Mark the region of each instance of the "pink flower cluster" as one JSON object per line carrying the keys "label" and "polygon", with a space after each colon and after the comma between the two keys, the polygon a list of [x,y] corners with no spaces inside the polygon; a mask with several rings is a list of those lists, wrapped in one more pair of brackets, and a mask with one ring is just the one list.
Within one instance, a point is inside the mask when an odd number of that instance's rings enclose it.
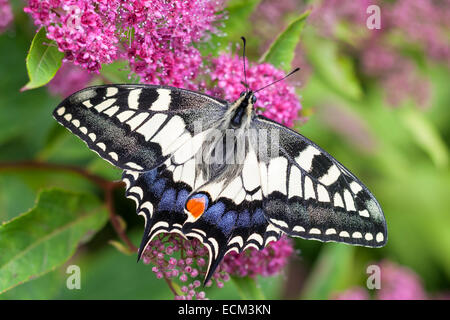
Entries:
{"label": "pink flower cluster", "polygon": [[[147,264],[151,263],[155,265],[152,269],[158,279],[165,278],[169,280],[175,280],[182,284],[181,289],[182,294],[175,296],[175,299],[185,299],[189,300],[196,299],[206,299],[205,291],[201,291],[201,282],[205,276],[209,257],[207,248],[202,245],[198,239],[187,240],[176,234],[163,234],[151,242],[143,253],[143,261]],[[253,248],[248,249],[240,254],[234,253],[228,253],[213,275],[211,280],[206,283],[206,287],[211,287],[214,283],[218,288],[222,288],[225,282],[229,280],[231,275],[240,277],[247,276],[254,277],[258,275],[269,276],[279,273],[284,267],[293,251],[292,242],[285,238],[283,238],[278,241],[270,243],[266,248],[260,251]]]}
{"label": "pink flower cluster", "polygon": [[[420,106],[427,106],[430,96],[430,83],[420,73],[416,60],[405,54],[404,48],[407,43],[423,51],[429,59],[446,64],[450,67],[450,43],[447,31],[450,26],[450,3],[445,1],[399,0],[394,2],[381,0],[375,1],[349,1],[325,0],[313,10],[312,20],[325,36],[332,37],[336,34],[337,26],[341,24],[348,25],[352,28],[356,28],[358,36],[353,39],[351,44],[355,50],[355,54],[360,58],[363,73],[377,80],[383,88],[386,94],[386,99],[389,104],[397,106],[408,100],[414,100]],[[368,15],[366,11],[370,4],[377,4],[381,9],[381,30],[368,30],[366,26]],[[399,39],[399,35],[404,39],[400,41],[392,41],[393,37]],[[339,41],[343,39],[335,38]]]}
{"label": "pink flower cluster", "polygon": [[156,0],[132,0],[128,1],[114,0],[29,0],[28,6],[24,10],[32,16],[36,25],[46,27],[48,38],[56,41],[60,51],[65,52],[65,59],[90,71],[99,72],[102,64],[107,64],[119,58],[129,59],[131,70],[140,77],[142,82],[157,84],[170,84],[176,86],[192,87],[192,80],[196,78],[202,62],[200,52],[192,45],[203,38],[207,32],[215,30],[214,22],[221,17],[215,13],[221,7],[221,1],[195,0],[191,1],[177,0],[172,1]]}
{"label": "pink flower cluster", "polygon": [[[205,292],[201,290],[201,281],[205,275],[208,256],[208,250],[196,239],[189,241],[176,234],[161,234],[149,244],[143,254],[143,261],[147,264],[151,263],[155,265],[152,269],[158,279],[166,278],[168,280],[177,280],[183,284],[181,290],[183,294],[175,296],[175,299],[185,299],[189,300],[196,299],[200,300],[205,298]],[[205,285],[210,287],[215,280],[217,287],[223,287],[223,282],[228,280],[229,276],[218,270],[210,281]]]}
{"label": "pink flower cluster", "polygon": [[427,297],[420,279],[416,273],[407,268],[388,261],[383,261],[381,265],[381,288],[377,294],[377,299],[382,300],[422,300],[427,298]]}
{"label": "pink flower cluster", "polygon": [[272,276],[279,273],[287,263],[294,250],[292,242],[288,237],[282,237],[281,239],[275,242],[271,242],[264,250],[258,250],[254,248],[250,248],[241,253],[231,252],[226,255],[220,268],[230,274],[242,277],[246,276],[255,277],[258,275],[265,276]]}
{"label": "pink flower cluster", "polygon": [[[136,0],[125,1],[115,0],[108,1],[76,0],[31,0],[25,9],[33,18],[36,24],[47,29],[47,36],[56,41],[59,49],[65,53],[65,59],[90,71],[98,72],[102,64],[121,58],[128,60],[132,72],[140,77],[142,83],[165,84],[197,90],[199,80],[208,81],[198,77],[200,70],[204,70],[201,54],[192,44],[203,40],[208,33],[216,32],[215,22],[223,16],[216,13],[223,4],[221,0],[168,1],[158,0],[154,1]],[[293,88],[284,81],[270,87],[259,93],[257,105],[263,115],[289,126],[297,119],[301,106]],[[207,72],[213,82],[217,81],[217,86],[208,93],[233,101],[245,89],[240,84],[244,78],[241,59],[230,54],[223,54],[211,60],[211,72]],[[257,89],[284,76],[284,73],[267,63],[248,66],[248,83],[252,89]],[[73,78],[79,82],[83,77],[80,72],[73,72]],[[56,91],[58,81],[54,80],[50,86]],[[58,92],[66,92],[63,87]]]}
{"label": "pink flower cluster", "polygon": [[[298,119],[301,105],[295,92],[295,88],[287,83],[286,81],[282,81],[256,94],[257,98],[256,107],[260,109],[259,113],[265,116],[288,126],[292,126],[294,121]],[[229,101],[233,101],[238,98],[241,92],[245,90],[245,86],[240,82],[244,81],[243,66],[242,61],[238,56],[230,54],[222,54],[217,58],[213,58],[210,73],[211,80],[217,82],[213,90],[209,91],[210,94],[223,98]],[[249,65],[247,60],[247,81],[250,89],[256,90],[284,76],[284,72],[267,63]]]}
{"label": "pink flower cluster", "polygon": [[365,22],[368,16],[366,12],[367,7],[373,3],[373,1],[367,0],[350,1],[330,0],[323,0],[318,6],[313,8],[311,15],[311,19],[316,28],[324,35],[329,36],[335,35],[334,34],[337,24],[344,22],[345,23],[349,23],[361,26],[361,25],[365,25]]}
{"label": "pink flower cluster", "polygon": [[85,70],[80,67],[67,62],[65,62],[58,71],[52,80],[48,83],[47,87],[51,94],[58,95],[62,97],[66,97],[73,93],[82,89],[86,86],[93,77],[89,72]]}
{"label": "pink flower cluster", "polygon": [[[428,298],[418,275],[408,268],[401,266],[389,261],[383,261],[379,264],[381,272],[381,287],[379,290],[375,290],[374,299],[381,300],[423,300]],[[366,300],[370,299],[369,291],[361,287],[354,287],[335,296],[336,299],[343,300]]]}
{"label": "pink flower cluster", "polygon": [[450,1],[397,0],[386,12],[386,28],[392,31],[397,29],[401,31],[407,40],[420,45],[430,58],[446,63],[450,68],[450,41],[448,31],[450,28]]}
{"label": "pink flower cluster", "polygon": [[0,0],[0,33],[4,32],[13,20],[13,16],[11,6],[8,0]]}
{"label": "pink flower cluster", "polygon": [[169,84],[175,86],[196,89],[192,84],[192,80],[196,78],[202,63],[200,52],[192,44],[199,41],[208,33],[216,30],[214,23],[221,16],[214,13],[222,6],[222,1],[195,0],[189,1],[144,1],[132,0],[124,3],[121,10],[122,29],[133,30],[133,36],[129,43],[124,43],[127,50],[127,55],[132,70],[141,77],[141,82],[156,84]]}
{"label": "pink flower cluster", "polygon": [[102,63],[109,63],[118,58],[118,39],[116,35],[116,30],[115,19],[110,19],[111,15],[110,10],[117,10],[117,7],[110,3],[114,2],[105,0],[100,1],[78,0],[29,0],[28,6],[23,10],[32,16],[36,25],[47,28],[47,37],[57,43],[59,50],[65,53],[65,60],[81,66],[89,71],[98,72]]}

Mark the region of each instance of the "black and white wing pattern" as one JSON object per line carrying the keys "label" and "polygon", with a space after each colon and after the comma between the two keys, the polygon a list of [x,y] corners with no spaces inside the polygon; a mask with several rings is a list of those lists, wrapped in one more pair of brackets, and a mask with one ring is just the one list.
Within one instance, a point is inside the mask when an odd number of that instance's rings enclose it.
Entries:
{"label": "black and white wing pattern", "polygon": [[259,116],[255,123],[257,130],[263,129],[269,131],[278,130],[279,156],[266,159],[260,161],[260,174],[264,200],[264,213],[269,222],[289,235],[324,241],[334,241],[372,247],[379,247],[384,246],[387,240],[387,231],[385,219],[379,203],[367,188],[352,173],[320,147],[298,133],[267,118]]}
{"label": "black and white wing pattern", "polygon": [[202,94],[186,90],[170,87],[146,85],[130,85],[110,85],[89,87],[71,95],[58,105],[53,114],[56,120],[83,140],[89,148],[98,153],[101,157],[122,169],[143,172],[157,167],[167,159],[169,155],[191,138],[194,133],[194,121],[199,119],[205,127],[221,118],[226,110],[226,102],[217,100]]}
{"label": "black and white wing pattern", "polygon": [[[54,118],[87,143],[89,148],[111,163],[124,170],[123,180],[126,184],[126,196],[136,201],[137,213],[145,218],[145,230],[139,251],[139,258],[151,240],[159,233],[174,232],[188,238],[197,238],[208,248],[210,257],[205,282],[209,280],[224,256],[231,251],[241,252],[249,247],[261,249],[271,242],[279,239],[283,233],[308,239],[339,242],[374,247],[383,246],[387,240],[386,224],[380,206],[374,197],[362,183],[342,165],[318,146],[293,130],[261,116],[255,116],[252,108],[253,92],[247,92],[233,104],[191,91],[171,87],[144,85],[112,85],[86,88],[65,99],[54,111]],[[242,162],[229,165],[207,164],[218,146],[223,150],[229,150],[226,134],[229,130],[245,133],[234,136],[232,145],[238,144],[241,138],[245,141]],[[277,132],[277,140],[260,143],[261,132]],[[275,157],[267,148],[277,147],[278,152]],[[220,138],[215,142],[210,141],[215,134]],[[237,131],[236,123],[245,130]],[[206,150],[208,156],[203,158]]]}
{"label": "black and white wing pattern", "polygon": [[[177,233],[187,238],[197,238],[205,245],[209,252],[210,257],[205,279],[205,283],[209,280],[225,255],[231,251],[240,252],[250,247],[261,249],[271,242],[280,239],[281,231],[268,222],[264,215],[262,204],[262,192],[256,175],[250,183],[242,173],[230,182],[221,178],[204,181],[202,173],[195,165],[195,153],[201,148],[206,131],[195,136],[192,140],[181,147],[159,167],[150,171],[141,173],[130,171],[125,171],[123,177],[127,187],[126,195],[136,202],[138,214],[145,217],[145,231],[141,243],[139,253],[139,258],[151,240],[159,233]],[[258,168],[256,155],[247,161],[246,168]]]}
{"label": "black and white wing pattern", "polygon": [[[126,196],[136,201],[137,213],[145,218],[145,230],[139,251],[139,258],[151,240],[159,233],[178,233],[187,238],[197,238],[208,248],[210,255],[206,281],[210,278],[225,254],[230,251],[240,252],[249,247],[264,248],[269,242],[279,240],[281,231],[268,222],[262,210],[262,191],[256,178],[250,186],[242,174],[232,181],[205,181],[202,173],[196,165],[196,153],[201,148],[212,125],[221,121],[228,107],[227,103],[195,92],[169,87],[142,85],[112,85],[86,88],[65,99],[54,111],[55,119],[87,143],[89,148],[111,163],[124,170],[123,180],[126,184]],[[197,120],[203,129],[197,133],[194,127]],[[257,168],[257,159],[253,156],[251,166]]]}

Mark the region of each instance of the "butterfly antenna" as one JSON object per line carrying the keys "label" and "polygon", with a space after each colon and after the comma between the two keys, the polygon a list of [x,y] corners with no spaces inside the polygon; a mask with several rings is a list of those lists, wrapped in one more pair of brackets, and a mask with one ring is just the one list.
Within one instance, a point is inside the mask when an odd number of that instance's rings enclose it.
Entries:
{"label": "butterfly antenna", "polygon": [[248,86],[246,72],[246,60],[245,62],[246,55],[245,50],[246,52],[246,38],[242,36],[241,38],[243,42],[243,61],[244,77],[244,81],[245,79],[244,85],[246,89],[246,91],[248,90]]}
{"label": "butterfly antenna", "polygon": [[298,66],[297,68],[288,73],[287,75],[282,78],[275,81],[253,92],[255,93],[260,91],[270,86],[283,80],[300,70],[300,69]]}

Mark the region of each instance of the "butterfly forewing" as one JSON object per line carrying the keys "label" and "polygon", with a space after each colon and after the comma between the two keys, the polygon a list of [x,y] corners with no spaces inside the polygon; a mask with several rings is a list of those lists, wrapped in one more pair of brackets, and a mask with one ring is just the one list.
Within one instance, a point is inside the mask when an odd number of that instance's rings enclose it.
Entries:
{"label": "butterfly forewing", "polygon": [[264,194],[264,212],[270,222],[288,234],[293,236],[324,241],[335,241],[374,247],[382,246],[386,243],[387,237],[386,225],[382,211],[377,201],[367,188],[347,169],[325,151],[309,140],[296,132],[277,123],[260,116],[254,123],[259,129],[278,130],[279,140],[279,156],[266,159],[261,165],[262,184],[268,184]]}
{"label": "butterfly forewing", "polygon": [[54,117],[59,122],[85,141],[88,147],[113,164],[123,169],[143,172],[155,168],[166,160],[169,155],[191,138],[194,132],[194,121],[198,120],[205,126],[221,117],[226,109],[222,101],[213,99],[208,96],[181,89],[146,85],[113,85],[86,88],[72,95],[63,101],[54,111]]}

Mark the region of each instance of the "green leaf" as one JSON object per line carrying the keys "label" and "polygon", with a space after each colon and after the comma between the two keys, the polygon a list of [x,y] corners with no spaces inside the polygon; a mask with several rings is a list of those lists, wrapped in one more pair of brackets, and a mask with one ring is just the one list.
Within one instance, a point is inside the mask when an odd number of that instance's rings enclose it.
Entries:
{"label": "green leaf", "polygon": [[48,169],[49,170],[36,170],[32,168],[24,169],[17,169],[12,168],[8,169],[4,167],[0,169],[0,223],[10,220],[24,212],[28,211],[35,206],[35,201],[37,196],[42,189],[53,188],[60,188],[65,190],[74,192],[93,193],[98,191],[97,186],[92,184],[92,182],[81,176],[74,173]]}
{"label": "green leaf", "polygon": [[26,59],[26,64],[29,78],[29,82],[21,89],[22,91],[40,87],[48,83],[54,76],[61,66],[64,54],[58,50],[55,42],[47,38],[45,28],[41,28],[35,36],[33,40]]}
{"label": "green leaf", "polygon": [[255,279],[254,279],[250,277],[238,277],[232,276],[231,278],[236,287],[237,287],[239,294],[243,300],[265,300],[265,297],[261,289],[258,285]]}
{"label": "green leaf", "polygon": [[[141,263],[136,263],[136,255],[132,256],[125,255],[109,245],[107,246],[89,246],[92,250],[80,252],[69,263],[78,265],[81,270],[81,290],[68,290],[65,285],[65,279],[61,286],[60,294],[54,299],[81,299],[85,300],[94,299],[122,299],[126,300],[131,299],[173,299],[174,297],[172,293],[169,289],[164,279],[158,279],[151,269],[153,265]],[[141,226],[138,230],[130,231],[128,235],[133,243],[138,243],[142,237],[142,230]]]}
{"label": "green leaf", "polygon": [[331,294],[337,290],[339,286],[343,281],[351,265],[352,255],[354,248],[348,245],[332,243],[329,243],[324,246],[316,263],[312,270],[313,270],[306,282],[302,294],[302,299],[329,299]]}
{"label": "green leaf", "polygon": [[310,13],[310,11],[307,11],[290,23],[288,27],[273,41],[271,45],[261,58],[259,62],[268,62],[272,64],[276,67],[285,70],[286,72],[290,71],[291,67],[291,63],[294,57],[296,47],[300,39],[300,36],[304,26],[306,20]]}
{"label": "green leaf", "polygon": [[418,146],[420,147],[429,155],[436,167],[441,168],[447,168],[449,158],[448,149],[439,132],[429,120],[422,114],[415,110],[408,108],[404,108],[401,113],[401,117],[406,126],[409,130]]}
{"label": "green leaf", "polygon": [[20,177],[13,174],[5,174],[4,172],[0,172],[0,223],[9,220],[13,218],[22,212],[29,210],[33,206],[36,195],[34,190]]}
{"label": "green leaf", "polygon": [[25,283],[5,292],[0,295],[0,300],[46,300],[55,298],[65,283],[67,274],[64,274],[61,270],[57,270],[49,272],[46,274],[32,281]]}
{"label": "green leaf", "polygon": [[363,92],[355,71],[354,64],[350,57],[339,52],[338,48],[336,43],[323,39],[309,31],[304,37],[303,41],[308,61],[313,67],[315,71],[314,76],[318,78],[324,85],[345,99],[358,100],[362,97]]}
{"label": "green leaf", "polygon": [[40,276],[52,270],[61,265],[71,257],[79,244],[86,241],[98,230],[104,225],[107,219],[107,211],[95,197],[53,189],[41,192],[36,205],[32,210],[0,226],[0,293]]}

